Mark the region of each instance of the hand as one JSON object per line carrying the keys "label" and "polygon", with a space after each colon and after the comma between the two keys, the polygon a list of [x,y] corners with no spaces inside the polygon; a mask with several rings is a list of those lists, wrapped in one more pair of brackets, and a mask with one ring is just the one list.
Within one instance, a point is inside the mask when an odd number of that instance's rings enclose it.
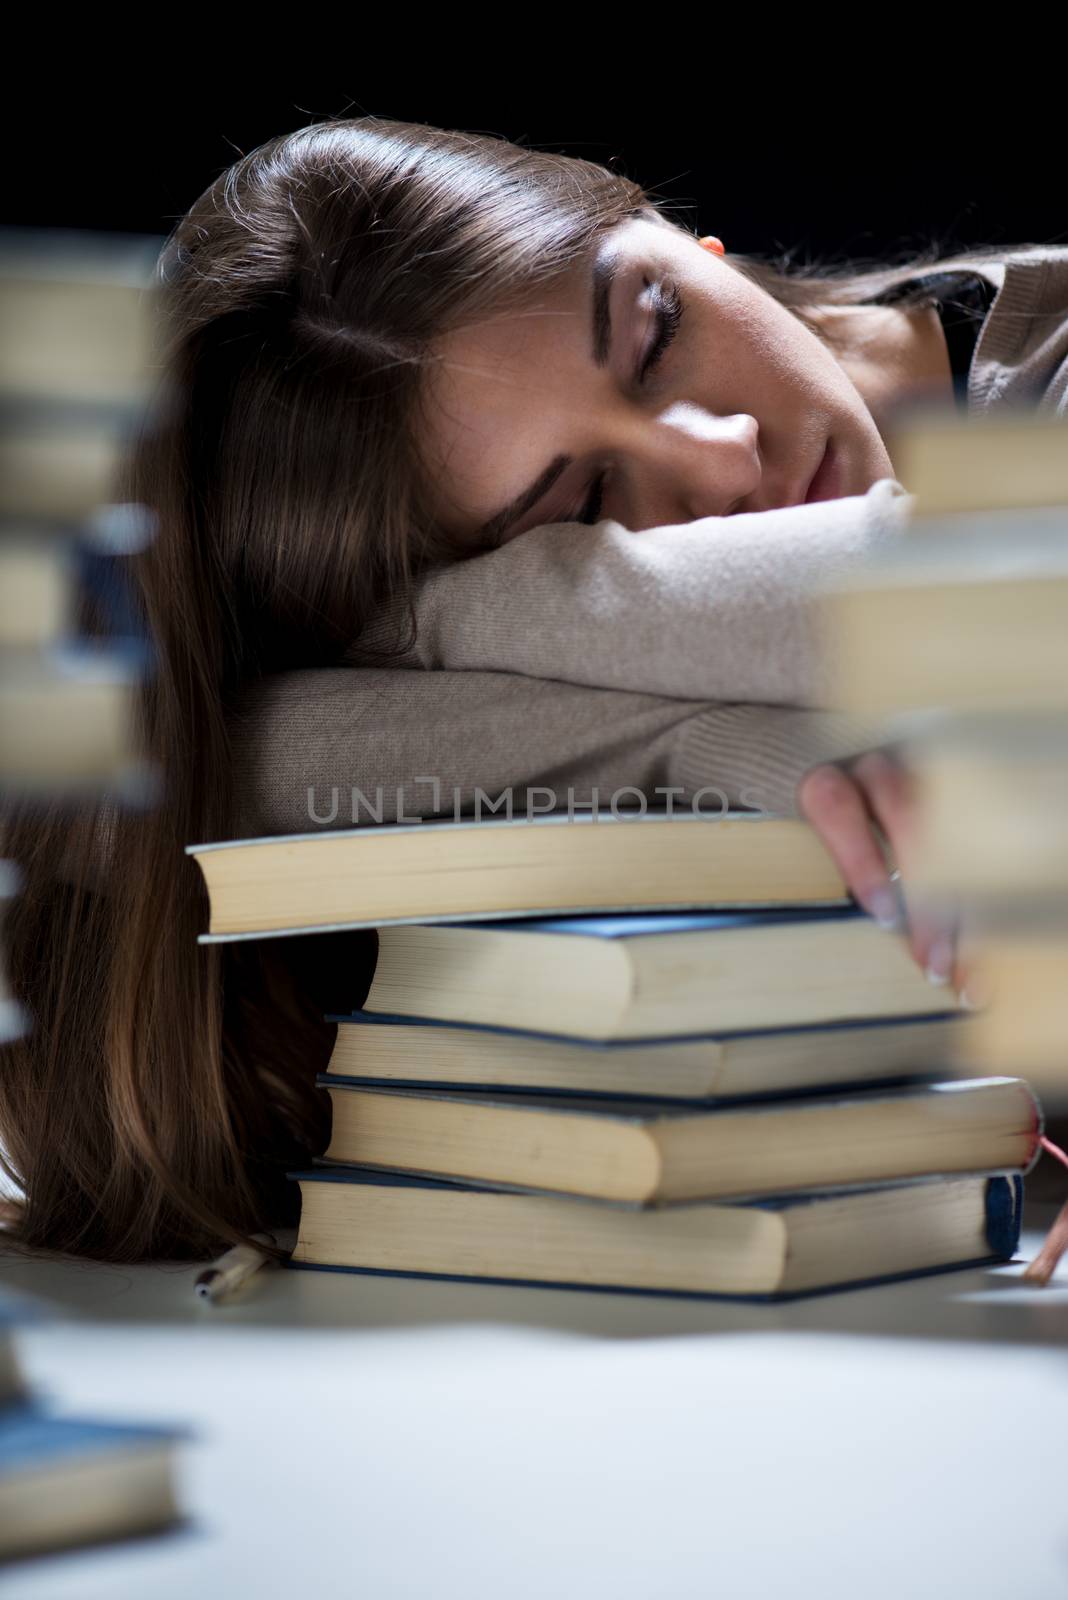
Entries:
{"label": "hand", "polygon": [[[870,751],[841,766],[824,763],[809,770],[798,785],[797,798],[802,815],[817,831],[838,866],[852,894],[882,926],[905,932],[914,958],[933,984],[944,986],[952,981],[959,992],[964,989],[970,973],[958,949],[957,919],[944,906],[938,911],[906,888],[915,859],[916,805],[912,775],[887,752]],[[901,916],[902,907],[874,828],[876,822],[889,844],[902,882],[907,927]]]}

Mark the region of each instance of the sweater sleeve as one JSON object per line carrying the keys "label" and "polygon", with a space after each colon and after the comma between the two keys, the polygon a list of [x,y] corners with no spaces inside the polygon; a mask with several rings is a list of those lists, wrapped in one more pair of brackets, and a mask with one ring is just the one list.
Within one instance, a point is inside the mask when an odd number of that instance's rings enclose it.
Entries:
{"label": "sweater sleeve", "polygon": [[[562,522],[533,529],[495,551],[432,569],[417,582],[415,598],[416,641],[393,665],[448,671],[508,672],[583,685],[700,700],[804,706],[831,705],[814,599],[824,587],[901,532],[914,501],[899,482],[887,477],[861,495],[768,511],[710,518],[633,533],[610,519],[593,526]],[[350,665],[370,665],[401,631],[408,614],[400,607],[380,613],[345,657]]]}
{"label": "sweater sleeve", "polygon": [[810,765],[848,757],[881,742],[882,724],[853,716],[777,706],[696,702],[628,691],[592,688],[512,673],[339,668],[293,671],[249,683],[230,720],[234,788],[238,806],[235,838],[302,832],[439,816],[524,815],[612,806],[693,807],[713,816],[726,809],[749,809],[797,817],[796,786]]}

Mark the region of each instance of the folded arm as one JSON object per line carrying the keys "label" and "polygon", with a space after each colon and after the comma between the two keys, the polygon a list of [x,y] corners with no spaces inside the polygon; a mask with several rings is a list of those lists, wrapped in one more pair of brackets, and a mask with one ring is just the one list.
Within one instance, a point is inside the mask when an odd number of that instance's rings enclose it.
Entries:
{"label": "folded arm", "polygon": [[[436,816],[525,815],[599,807],[691,807],[708,816],[743,808],[806,819],[816,826],[858,899],[878,916],[877,896],[890,894],[882,852],[870,831],[869,808],[879,817],[897,855],[908,834],[908,799],[899,774],[876,767],[857,789],[854,762],[869,763],[888,730],[878,721],[808,709],[743,703],[727,705],[588,687],[507,673],[338,668],[291,672],[250,683],[230,721],[237,837],[306,832]],[[935,922],[924,916],[913,922],[911,940],[916,959],[925,966],[940,934]]]}
{"label": "folded arm", "polygon": [[[414,597],[418,636],[412,650],[395,663],[402,667],[511,673],[581,685],[699,700],[817,707],[832,703],[813,601],[823,587],[862,562],[876,547],[900,535],[913,501],[895,479],[882,479],[864,495],[771,511],[710,518],[635,533],[608,519],[592,527],[572,523],[543,525],[492,552],[436,568],[420,578]],[[405,612],[384,612],[353,646],[348,661],[367,665],[404,623]]]}
{"label": "folded arm", "polygon": [[235,837],[314,831],[320,826],[349,827],[372,821],[367,806],[381,807],[380,819],[473,813],[478,789],[484,807],[511,791],[514,814],[582,806],[597,789],[599,806],[635,804],[635,789],[653,808],[667,805],[666,790],[674,791],[673,804],[688,806],[704,788],[703,811],[746,808],[797,817],[796,785],[811,765],[861,752],[879,740],[880,726],[859,717],[764,705],[697,703],[625,691],[595,689],[506,673],[334,668],[292,672],[251,683],[231,724],[238,817]]}

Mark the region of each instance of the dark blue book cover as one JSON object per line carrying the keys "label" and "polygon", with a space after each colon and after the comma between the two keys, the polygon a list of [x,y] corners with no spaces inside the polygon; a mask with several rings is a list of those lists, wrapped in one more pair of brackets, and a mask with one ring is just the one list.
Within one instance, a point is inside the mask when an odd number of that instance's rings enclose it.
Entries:
{"label": "dark blue book cover", "polygon": [[37,1322],[49,1314],[49,1308],[41,1301],[15,1292],[0,1286],[0,1337],[3,1337],[3,1330],[25,1323]]}
{"label": "dark blue book cover", "polygon": [[857,1019],[840,1019],[774,1027],[727,1030],[711,1033],[648,1036],[601,1040],[543,1030],[535,1030],[472,1022],[465,1022],[354,1009],[348,1013],[334,1012],[324,1014],[324,1020],[335,1023],[360,1023],[387,1026],[413,1026],[495,1034],[504,1038],[513,1037],[552,1040],[597,1052],[624,1053],[628,1051],[646,1051],[659,1045],[672,1046],[704,1042],[718,1043],[752,1037],[773,1038],[777,1036],[849,1031],[860,1034],[872,1028],[905,1028],[934,1022],[947,1023],[959,1020],[959,1013],[943,1009],[906,1016],[898,1015]]}
{"label": "dark blue book cover", "polygon": [[722,1118],[751,1111],[775,1118],[781,1104],[784,1111],[798,1111],[797,1099],[803,1098],[807,1107],[843,1104],[856,1105],[882,1101],[899,1103],[912,1098],[974,1094],[1010,1083],[1018,1083],[1033,1103],[1036,1130],[1041,1133],[1041,1108],[1033,1092],[1022,1081],[1002,1077],[913,1079],[889,1086],[868,1082],[856,1086],[836,1083],[805,1097],[772,1095],[724,1103],[706,1098],[639,1096],[573,1091],[500,1088],[476,1089],[454,1084],[433,1083],[428,1089],[394,1082],[371,1087],[362,1079],[320,1072],[315,1079],[318,1088],[353,1089],[401,1098],[466,1104],[476,1109],[500,1106],[530,1110],[532,1115],[561,1114],[627,1121],[642,1124],[676,1118]]}
{"label": "dark blue book cover", "polygon": [[520,932],[547,933],[606,939],[727,930],[785,924],[850,921],[867,918],[868,913],[855,903],[812,906],[759,907],[718,912],[680,912],[554,915],[531,917],[496,919],[492,922],[454,919],[436,924],[445,927],[473,927],[497,933]]}
{"label": "dark blue book cover", "polygon": [[[906,1035],[909,1028],[957,1021],[956,1013],[943,1011],[905,1016],[842,1019],[792,1026],[730,1030],[716,1033],[601,1040],[537,1030],[356,1010],[346,1013],[325,1013],[324,1020],[331,1023],[428,1029],[427,1046],[433,1048],[433,1029],[496,1035],[506,1048],[509,1038],[555,1043],[621,1061],[635,1052],[649,1060],[651,1071],[656,1073],[656,1052],[696,1044],[722,1045],[737,1040],[825,1034],[856,1034],[858,1051],[864,1048],[865,1034],[872,1029],[893,1029]],[[688,1097],[658,1095],[651,1091],[605,1091],[586,1086],[575,1088],[556,1086],[550,1091],[538,1085],[449,1079],[418,1074],[383,1077],[370,1073],[330,1072],[321,1076],[320,1085],[345,1084],[367,1087],[449,1088],[483,1093],[573,1096],[601,1095],[618,1100],[646,1101],[667,1098],[677,1102]],[[864,1074],[854,1080],[834,1076],[828,1083],[807,1083],[801,1086],[779,1085],[763,1091],[705,1094],[690,1101],[694,1104],[738,1105],[772,1099],[791,1100],[854,1090],[883,1089],[936,1081],[946,1076],[946,1066],[910,1067],[877,1076]]]}
{"label": "dark blue book cover", "polygon": [[107,1422],[92,1419],[59,1417],[31,1402],[0,1410],[0,1480],[18,1473],[37,1473],[94,1457],[110,1455],[115,1452],[158,1447],[161,1443],[172,1442],[183,1436],[178,1430],[154,1426]]}

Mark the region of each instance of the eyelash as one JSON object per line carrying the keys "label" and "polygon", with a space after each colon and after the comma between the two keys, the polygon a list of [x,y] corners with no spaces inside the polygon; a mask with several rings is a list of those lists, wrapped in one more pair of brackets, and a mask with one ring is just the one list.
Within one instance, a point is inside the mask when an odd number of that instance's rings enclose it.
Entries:
{"label": "eyelash", "polygon": [[[684,306],[681,295],[676,286],[672,285],[660,293],[657,322],[657,332],[651,349],[638,374],[638,382],[643,384],[651,372],[657,367],[676,334],[682,317]],[[608,473],[603,471],[593,482],[587,501],[579,513],[561,518],[562,521],[578,521],[587,525],[593,525],[598,522]]]}

